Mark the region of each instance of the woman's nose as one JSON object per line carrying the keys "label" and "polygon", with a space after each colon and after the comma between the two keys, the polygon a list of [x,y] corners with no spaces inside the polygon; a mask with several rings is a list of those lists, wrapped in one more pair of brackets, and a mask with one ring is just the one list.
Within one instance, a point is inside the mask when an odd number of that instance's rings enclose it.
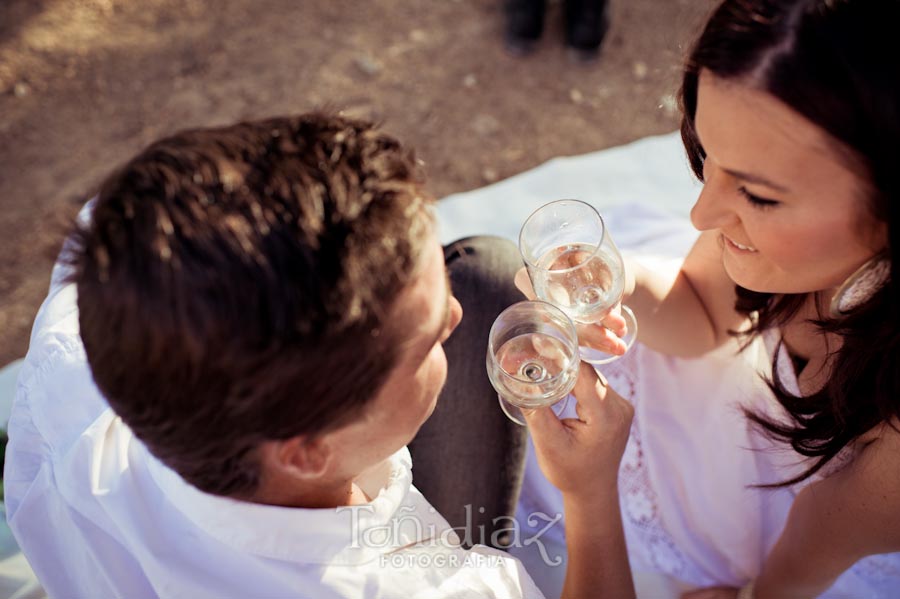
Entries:
{"label": "woman's nose", "polygon": [[708,158],[704,165],[704,185],[698,198],[691,210],[690,216],[692,224],[699,230],[707,230],[723,228],[740,221],[733,204],[736,193],[730,175],[714,166]]}

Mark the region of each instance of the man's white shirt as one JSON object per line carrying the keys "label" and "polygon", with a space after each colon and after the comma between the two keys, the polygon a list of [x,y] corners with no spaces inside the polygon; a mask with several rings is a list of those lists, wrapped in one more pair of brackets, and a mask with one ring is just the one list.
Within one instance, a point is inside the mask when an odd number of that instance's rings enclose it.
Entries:
{"label": "man's white shirt", "polygon": [[406,447],[356,480],[372,501],[366,505],[333,509],[286,508],[239,501],[200,492],[156,459],[111,410],[93,383],[79,335],[76,290],[63,282],[64,266],[55,266],[50,291],[36,318],[28,354],[20,375],[10,424],[4,481],[9,525],[38,577],[51,597],[269,597],[352,598],[543,597],[519,561],[505,553],[482,545],[467,551],[455,545],[456,534],[412,484],[411,460]]}

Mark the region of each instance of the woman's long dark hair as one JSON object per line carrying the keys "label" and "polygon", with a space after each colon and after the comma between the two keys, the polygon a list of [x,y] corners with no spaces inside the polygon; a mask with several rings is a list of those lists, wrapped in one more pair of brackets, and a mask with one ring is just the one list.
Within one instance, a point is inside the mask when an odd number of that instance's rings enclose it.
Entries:
{"label": "woman's long dark hair", "polygon": [[[684,74],[681,96],[683,109],[682,136],[694,173],[701,179],[705,154],[694,129],[700,71],[705,70],[719,78],[734,81],[767,92],[832,136],[837,150],[846,153],[861,175],[869,181],[868,206],[861,207],[889,227],[887,256],[891,261],[891,278],[871,299],[845,317],[817,320],[820,331],[839,334],[843,345],[830,356],[830,377],[824,388],[806,397],[789,393],[775,372],[769,386],[792,418],[786,423],[749,410],[745,414],[774,438],[790,444],[799,454],[817,459],[800,475],[770,486],[792,485],[813,475],[847,445],[878,424],[900,416],[900,299],[897,288],[900,239],[900,172],[900,36],[896,33],[900,18],[900,0],[724,0],[712,14],[691,52]],[[778,295],[757,293],[738,287],[737,310],[757,314],[750,335],[787,323],[805,301],[806,295]]]}

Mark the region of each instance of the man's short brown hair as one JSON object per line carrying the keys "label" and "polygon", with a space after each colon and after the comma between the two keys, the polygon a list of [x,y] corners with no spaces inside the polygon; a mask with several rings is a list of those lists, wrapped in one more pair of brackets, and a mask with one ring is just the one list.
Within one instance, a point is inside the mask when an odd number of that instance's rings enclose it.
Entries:
{"label": "man's short brown hair", "polygon": [[369,123],[320,113],[180,133],[155,143],[111,176],[102,186],[89,224],[77,230],[73,280],[77,285],[81,334],[95,381],[115,411],[159,459],[201,490],[221,495],[246,496],[255,490],[259,476],[254,450],[261,442],[324,432],[355,418],[380,387],[397,360],[398,333],[386,322],[389,309],[414,275],[433,221],[413,154]]}

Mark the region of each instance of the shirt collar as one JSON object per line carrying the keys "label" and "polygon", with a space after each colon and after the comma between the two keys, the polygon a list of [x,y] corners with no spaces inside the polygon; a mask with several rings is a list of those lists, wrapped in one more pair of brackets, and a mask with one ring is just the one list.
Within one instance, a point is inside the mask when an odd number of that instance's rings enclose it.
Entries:
{"label": "shirt collar", "polygon": [[386,527],[400,508],[410,491],[412,479],[410,454],[405,446],[386,460],[363,473],[358,479],[367,494],[374,497],[370,503],[358,506],[321,509],[291,508],[252,503],[204,493],[187,483],[176,473],[160,462],[145,449],[149,471],[155,482],[178,510],[209,536],[240,551],[269,558],[320,564],[361,564],[375,559],[385,550],[371,547],[361,541],[366,530]]}

